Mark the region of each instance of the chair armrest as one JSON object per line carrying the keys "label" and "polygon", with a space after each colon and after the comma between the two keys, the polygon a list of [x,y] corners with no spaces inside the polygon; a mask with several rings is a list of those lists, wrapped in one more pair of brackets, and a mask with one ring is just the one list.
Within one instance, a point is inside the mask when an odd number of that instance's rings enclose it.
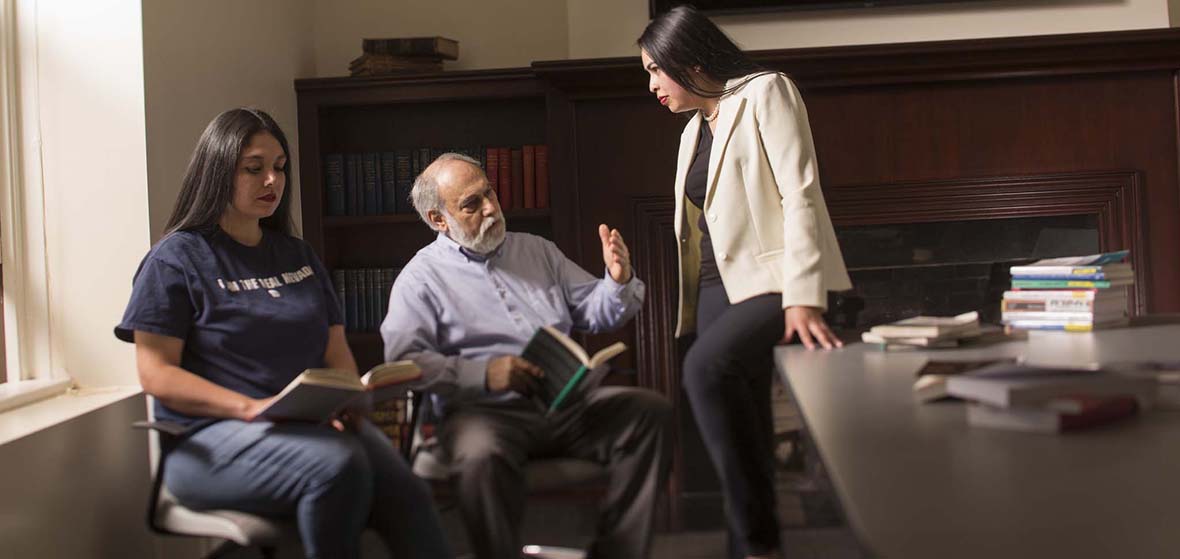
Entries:
{"label": "chair armrest", "polygon": [[139,429],[154,430],[172,437],[181,437],[189,431],[189,428],[174,422],[164,421],[137,421],[132,424],[133,428]]}

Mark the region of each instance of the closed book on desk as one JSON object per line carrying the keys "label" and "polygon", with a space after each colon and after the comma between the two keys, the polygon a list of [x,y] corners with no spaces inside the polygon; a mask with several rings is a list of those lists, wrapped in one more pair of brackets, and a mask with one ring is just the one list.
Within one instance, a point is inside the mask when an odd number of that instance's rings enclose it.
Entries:
{"label": "closed book on desk", "polygon": [[568,405],[598,384],[606,370],[605,363],[627,349],[623,342],[614,343],[591,356],[570,337],[550,326],[545,326],[537,330],[523,351],[521,357],[542,369],[545,373],[538,384],[535,396],[550,414]]}
{"label": "closed book on desk", "polygon": [[947,381],[950,377],[962,374],[991,365],[998,363],[1015,363],[1013,358],[998,358],[997,359],[975,360],[928,360],[917,373],[917,378],[912,388],[913,395],[918,401],[925,402],[935,401],[953,397],[948,394],[946,387]]}
{"label": "closed book on desk", "polygon": [[1106,397],[1084,396],[1067,396],[1054,399],[1041,406],[1002,408],[979,403],[969,404],[967,414],[968,424],[974,426],[1042,433],[1053,433],[1080,430],[1110,423],[1135,415],[1140,407],[1136,397],[1128,395],[1116,395]]}
{"label": "closed book on desk", "polygon": [[1105,279],[1105,276],[1120,276],[1131,275],[1132,269],[1130,263],[1126,261],[1129,256],[1129,250],[1122,250],[1114,252],[1074,257],[1063,257],[1040,260],[1027,265],[1010,266],[1010,274],[1014,277],[1059,277],[1081,279]]}
{"label": "closed book on desk", "polygon": [[874,335],[886,338],[902,337],[915,338],[937,338],[949,336],[956,333],[979,330],[979,320],[977,312],[973,311],[952,317],[920,316],[913,317],[882,325],[872,327],[870,331]]}
{"label": "closed book on desk", "polygon": [[1000,407],[1039,405],[1051,400],[1065,396],[1095,396],[1132,395],[1149,402],[1154,400],[1158,382],[1154,379],[1116,374],[1096,370],[1036,367],[1026,365],[1001,363],[979,369],[968,374],[952,377],[947,380],[947,393],[952,396]]}
{"label": "closed book on desk", "polygon": [[411,360],[379,364],[361,377],[350,371],[341,369],[323,368],[307,369],[286,386],[256,418],[264,420],[322,422],[331,419],[334,414],[348,407],[366,408],[374,402],[379,402],[404,393],[404,384],[422,377],[419,369]]}

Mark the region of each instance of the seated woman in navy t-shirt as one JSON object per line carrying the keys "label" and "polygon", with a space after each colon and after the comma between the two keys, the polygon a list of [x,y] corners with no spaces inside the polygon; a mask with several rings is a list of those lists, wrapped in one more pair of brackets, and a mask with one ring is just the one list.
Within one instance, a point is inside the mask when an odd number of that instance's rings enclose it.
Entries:
{"label": "seated woman in navy t-shirt", "polygon": [[358,369],[345,339],[341,313],[326,271],[306,243],[291,236],[287,178],[290,168],[288,144],[282,131],[268,114],[243,107],[222,113],[207,126],[192,156],[164,238],[151,249],[136,274],[130,301],[115,335],[135,344],[139,377],[145,392],[155,397],[157,418],[189,425],[191,434],[171,450],[163,465],[167,487],[183,504],[198,509],[223,508],[274,516],[294,515],[309,558],[357,558],[361,533],[367,524],[377,530],[395,557],[434,558],[451,556],[426,486],[412,474],[389,440],[368,421],[354,418],[325,425],[252,421],[267,402],[304,369],[318,367]]}

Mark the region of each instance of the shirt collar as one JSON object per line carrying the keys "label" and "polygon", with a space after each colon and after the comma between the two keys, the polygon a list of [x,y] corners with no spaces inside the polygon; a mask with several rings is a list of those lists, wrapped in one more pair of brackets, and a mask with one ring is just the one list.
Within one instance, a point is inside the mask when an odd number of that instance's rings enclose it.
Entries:
{"label": "shirt collar", "polygon": [[447,254],[458,254],[470,262],[474,262],[483,263],[493,259],[498,256],[507,240],[507,235],[503,242],[495,249],[491,252],[487,254],[481,254],[470,250],[456,242],[444,233],[440,231],[437,236],[437,242],[441,244]]}

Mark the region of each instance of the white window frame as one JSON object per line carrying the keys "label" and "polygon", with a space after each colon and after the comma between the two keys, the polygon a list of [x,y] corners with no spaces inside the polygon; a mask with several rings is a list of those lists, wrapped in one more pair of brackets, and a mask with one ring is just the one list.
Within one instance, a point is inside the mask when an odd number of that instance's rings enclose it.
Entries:
{"label": "white window frame", "polygon": [[36,1],[19,5],[20,0],[0,0],[0,258],[5,264],[2,268],[4,292],[3,308],[5,359],[7,382],[0,386],[0,411],[62,392],[70,385],[68,376],[54,369],[52,356],[43,184],[37,81]]}

